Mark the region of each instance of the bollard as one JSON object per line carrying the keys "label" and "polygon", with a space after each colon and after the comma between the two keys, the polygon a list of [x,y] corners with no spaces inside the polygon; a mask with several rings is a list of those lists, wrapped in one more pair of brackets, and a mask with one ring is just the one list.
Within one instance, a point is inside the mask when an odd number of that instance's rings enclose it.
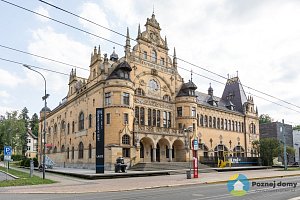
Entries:
{"label": "bollard", "polygon": [[187,179],[191,179],[191,171],[189,169],[187,172],[186,170]]}
{"label": "bollard", "polygon": [[30,161],[30,177],[33,177],[34,163],[32,159]]}

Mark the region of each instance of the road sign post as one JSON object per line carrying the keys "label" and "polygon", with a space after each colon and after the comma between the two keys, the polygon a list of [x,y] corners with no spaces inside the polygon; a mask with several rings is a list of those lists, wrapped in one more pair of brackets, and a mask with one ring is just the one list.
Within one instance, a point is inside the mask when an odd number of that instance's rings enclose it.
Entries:
{"label": "road sign post", "polygon": [[[9,165],[10,160],[11,162],[12,148],[11,146],[10,146],[4,146],[4,161],[7,161],[7,172],[8,174]],[[6,181],[7,179],[7,173],[6,175]]]}
{"label": "road sign post", "polygon": [[198,160],[197,151],[199,147],[198,141],[199,140],[195,139],[193,141],[193,151],[194,149],[193,155],[194,159],[193,160],[194,174],[194,178],[198,178]]}

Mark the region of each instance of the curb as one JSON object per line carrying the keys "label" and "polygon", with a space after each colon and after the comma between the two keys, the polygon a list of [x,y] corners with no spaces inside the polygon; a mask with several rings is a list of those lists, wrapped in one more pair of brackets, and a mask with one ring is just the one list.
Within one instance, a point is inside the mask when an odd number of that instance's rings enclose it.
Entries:
{"label": "curb", "polygon": [[19,179],[19,177],[13,175],[5,171],[0,170],[0,172],[4,173],[10,176],[15,179]]}

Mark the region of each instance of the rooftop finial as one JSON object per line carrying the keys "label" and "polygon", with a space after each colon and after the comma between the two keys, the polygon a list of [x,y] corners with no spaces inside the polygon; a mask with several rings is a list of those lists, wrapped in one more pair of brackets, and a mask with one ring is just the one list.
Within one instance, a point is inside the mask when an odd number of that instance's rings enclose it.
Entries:
{"label": "rooftop finial", "polygon": [[193,72],[191,68],[191,70],[191,83],[192,81]]}
{"label": "rooftop finial", "polygon": [[237,74],[237,78],[238,76],[238,70],[236,72]]}
{"label": "rooftop finial", "polygon": [[154,15],[154,3],[153,6],[153,11],[152,15]]}

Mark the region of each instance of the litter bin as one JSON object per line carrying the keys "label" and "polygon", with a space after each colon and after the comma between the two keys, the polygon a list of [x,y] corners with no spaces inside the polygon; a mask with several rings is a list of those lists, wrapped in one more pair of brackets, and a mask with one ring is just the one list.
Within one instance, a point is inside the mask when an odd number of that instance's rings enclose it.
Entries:
{"label": "litter bin", "polygon": [[191,171],[189,169],[187,172],[186,170],[187,178],[187,179],[191,179]]}
{"label": "litter bin", "polygon": [[128,166],[124,163],[124,159],[123,157],[119,157],[116,159],[115,168],[115,173],[124,172],[126,172],[126,167]]}

